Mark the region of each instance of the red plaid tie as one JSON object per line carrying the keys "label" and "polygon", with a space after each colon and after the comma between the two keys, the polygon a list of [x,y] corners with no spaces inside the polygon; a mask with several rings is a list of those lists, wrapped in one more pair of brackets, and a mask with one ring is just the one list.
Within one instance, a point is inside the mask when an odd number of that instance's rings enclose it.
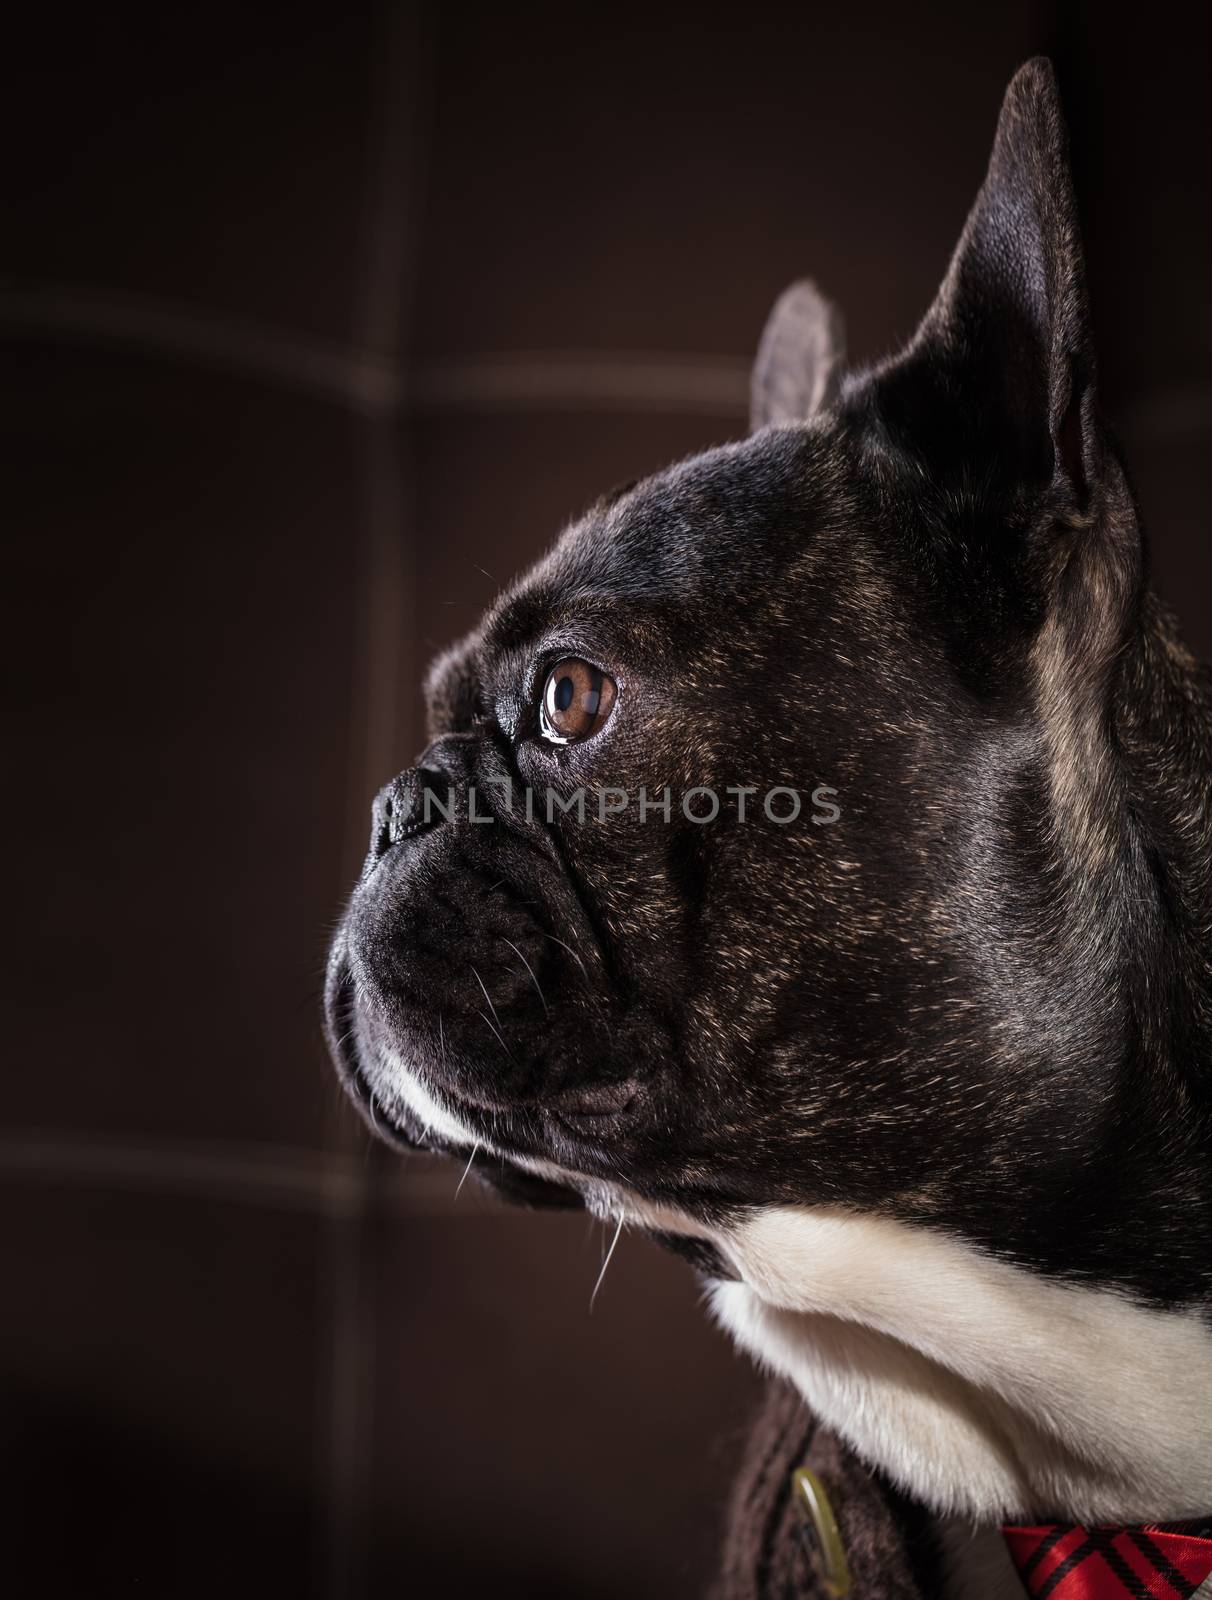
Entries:
{"label": "red plaid tie", "polygon": [[1157,1600],[1189,1600],[1212,1573],[1212,1538],[1159,1527],[1085,1528],[1055,1524],[1032,1527],[1004,1527],[1003,1535],[1027,1592],[1035,1600]]}

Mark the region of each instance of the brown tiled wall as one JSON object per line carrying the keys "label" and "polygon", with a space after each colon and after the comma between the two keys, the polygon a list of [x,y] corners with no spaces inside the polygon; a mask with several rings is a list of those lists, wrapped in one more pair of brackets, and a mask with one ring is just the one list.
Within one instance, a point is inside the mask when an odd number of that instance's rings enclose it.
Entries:
{"label": "brown tiled wall", "polygon": [[980,175],[1003,81],[1036,48],[1055,49],[1072,108],[1109,402],[1128,442],[1155,538],[1158,577],[1203,651],[1212,650],[1212,571],[1201,482],[1212,418],[1202,64],[1152,12],[1129,36],[1091,6],[876,7],[859,9],[469,7],[177,14],[133,26],[107,10],[53,17],[9,44],[9,209],[0,292],[13,667],[25,690],[9,767],[9,1001],[1,1169],[0,1457],[5,1579],[38,1594],[676,1596],[698,1594],[712,1563],[718,1511],[755,1381],[707,1325],[689,1272],[628,1238],[590,1315],[602,1241],[584,1218],[503,1213],[445,1167],[385,1158],[341,1105],[319,1043],[316,1006],[326,938],[360,854],[370,794],[419,744],[417,674],[571,515],[604,488],[743,429],[746,364],[770,300],[790,278],[809,270],[846,305],[854,354],[871,358],[911,330],[936,281]]}

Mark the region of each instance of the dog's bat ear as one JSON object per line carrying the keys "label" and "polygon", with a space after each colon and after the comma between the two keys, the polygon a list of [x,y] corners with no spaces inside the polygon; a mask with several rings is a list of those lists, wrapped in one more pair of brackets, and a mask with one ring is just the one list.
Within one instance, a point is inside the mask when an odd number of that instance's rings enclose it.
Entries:
{"label": "dog's bat ear", "polygon": [[844,328],[840,312],[807,280],[800,280],[787,289],[775,304],[763,332],[751,379],[751,429],[803,420],[832,403],[839,389],[845,354]]}
{"label": "dog's bat ear", "polygon": [[937,296],[908,349],[878,372],[878,407],[894,439],[904,428],[904,442],[915,446],[936,479],[955,469],[972,477],[1004,474],[1008,484],[1054,489],[1070,514],[1083,516],[1102,472],[1104,437],[1094,404],[1095,367],[1080,237],[1068,161],[1066,132],[1052,66],[1038,57],[1019,69],[1006,92],[987,173]]}
{"label": "dog's bat ear", "polygon": [[[934,303],[906,350],[846,386],[838,410],[887,465],[878,481],[900,517],[916,520],[916,558],[929,566],[970,649],[979,653],[996,617],[1036,614],[1040,619],[1038,664],[1046,663],[1049,684],[1099,686],[1088,704],[1090,749],[1101,738],[1102,692],[1140,608],[1145,578],[1140,524],[1122,464],[1096,404],[1094,359],[1082,254],[1059,100],[1050,63],[1036,58],[1016,73],[1005,96],[988,171]],[[1078,717],[1070,705],[1066,712],[1070,739]],[[1008,610],[1005,597],[1009,587],[1021,592]],[[998,670],[987,655],[980,670]]]}

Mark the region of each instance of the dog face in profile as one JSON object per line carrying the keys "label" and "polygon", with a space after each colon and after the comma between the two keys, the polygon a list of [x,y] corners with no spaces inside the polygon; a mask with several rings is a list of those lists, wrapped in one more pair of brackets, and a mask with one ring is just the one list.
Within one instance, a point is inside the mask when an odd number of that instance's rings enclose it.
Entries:
{"label": "dog face in profile", "polygon": [[1212,1227],[1209,932],[1212,927],[1212,727],[1200,678],[1144,584],[1140,529],[1122,466],[1100,416],[1064,134],[1049,67],[1033,62],[1010,85],[987,175],[936,301],[905,351],[843,377],[839,318],[809,284],[788,291],[767,325],[754,375],[754,432],[602,500],[430,671],[430,746],[376,801],[370,855],[332,949],[327,1000],[330,1037],[341,1077],[370,1121],[399,1144],[459,1153],[515,1198],[588,1206],[680,1242],[712,1278],[716,1314],[863,1454],[931,1504],[982,1518],[1057,1510],[1098,1519],[1176,1517],[1212,1506],[1212,1334],[1206,1320]]}

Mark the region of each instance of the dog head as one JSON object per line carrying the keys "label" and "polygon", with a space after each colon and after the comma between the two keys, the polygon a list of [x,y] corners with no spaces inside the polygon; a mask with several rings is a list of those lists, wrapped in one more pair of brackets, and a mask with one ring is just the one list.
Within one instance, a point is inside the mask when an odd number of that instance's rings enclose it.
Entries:
{"label": "dog head", "polygon": [[1010,85],[987,174],[937,298],[905,351],[843,379],[840,319],[809,284],[791,289],[772,313],[754,372],[753,433],[602,499],[430,671],[430,745],[375,803],[370,854],[333,947],[328,988],[329,1031],[341,1075],[369,1119],[400,1143],[484,1155],[482,1170],[520,1197],[610,1205],[620,1191],[707,1223],[760,1206],[831,1204],[934,1224],[1041,1267],[1111,1276],[1124,1215],[1164,1204],[1154,1150],[1176,1135],[1180,1087],[1141,1065],[1150,1037],[1178,980],[1144,952],[1163,913],[1113,712],[1143,624],[1141,541],[1131,495],[1097,408],[1084,279],[1060,115],[1049,67],[1033,62]]}

